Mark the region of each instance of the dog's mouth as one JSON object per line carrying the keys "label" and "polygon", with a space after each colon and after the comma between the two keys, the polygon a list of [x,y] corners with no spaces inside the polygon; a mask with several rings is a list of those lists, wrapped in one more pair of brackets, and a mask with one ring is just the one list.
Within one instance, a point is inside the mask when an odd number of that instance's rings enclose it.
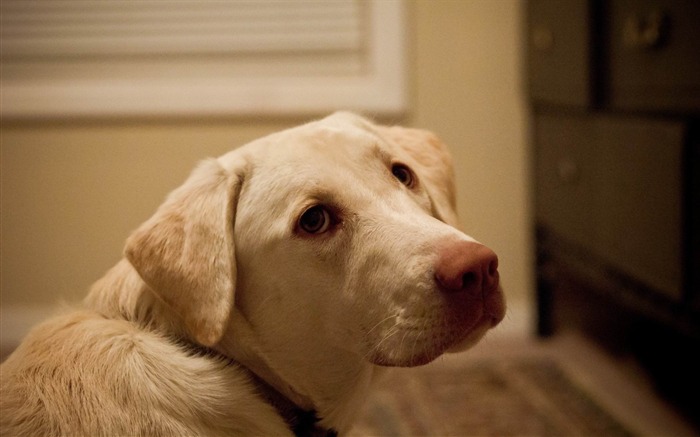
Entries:
{"label": "dog's mouth", "polygon": [[444,352],[453,353],[465,351],[478,343],[490,329],[495,327],[502,321],[505,316],[505,302],[502,293],[498,289],[498,294],[491,298],[486,300],[484,304],[484,313],[481,320],[471,329],[466,332],[463,338],[462,338]]}
{"label": "dog's mouth", "polygon": [[376,326],[367,338],[370,352],[366,356],[374,365],[397,367],[412,367],[428,364],[444,353],[463,351],[473,346],[492,328],[499,324],[505,316],[505,302],[500,287],[495,287],[492,291],[479,298],[471,298],[467,296],[455,296],[423,306],[415,310],[403,310],[394,316],[386,318],[381,324]]}

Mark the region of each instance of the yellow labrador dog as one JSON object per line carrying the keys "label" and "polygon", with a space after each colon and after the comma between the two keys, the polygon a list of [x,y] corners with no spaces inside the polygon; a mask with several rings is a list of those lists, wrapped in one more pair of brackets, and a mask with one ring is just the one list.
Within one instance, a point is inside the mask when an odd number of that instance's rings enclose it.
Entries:
{"label": "yellow labrador dog", "polygon": [[505,309],[494,252],[456,229],[455,197],[450,160],[446,147],[432,134],[420,130],[380,126],[349,112],[339,114],[266,137],[217,158],[205,161],[126,242],[125,258],[93,286],[81,309],[54,318],[35,328],[1,367],[0,432],[8,436],[201,436],[343,435],[350,428],[373,381],[383,367],[425,365],[445,352],[465,350],[503,319]]}

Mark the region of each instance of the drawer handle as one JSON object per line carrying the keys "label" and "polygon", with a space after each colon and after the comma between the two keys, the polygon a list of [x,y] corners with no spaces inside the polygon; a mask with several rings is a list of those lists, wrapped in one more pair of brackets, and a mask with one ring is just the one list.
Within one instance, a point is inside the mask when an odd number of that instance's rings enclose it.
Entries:
{"label": "drawer handle", "polygon": [[624,25],[623,38],[624,45],[630,49],[645,50],[650,50],[660,48],[666,43],[670,29],[669,17],[664,13],[660,11],[654,11],[645,16],[633,15],[628,17]]}
{"label": "drawer handle", "polygon": [[550,28],[538,26],[532,30],[531,36],[531,40],[533,45],[535,49],[542,52],[546,52],[552,50],[554,46],[555,42],[554,35]]}
{"label": "drawer handle", "polygon": [[559,179],[563,184],[568,185],[573,184],[577,182],[579,178],[579,168],[577,164],[573,161],[566,158],[558,160],[557,164],[556,169]]}

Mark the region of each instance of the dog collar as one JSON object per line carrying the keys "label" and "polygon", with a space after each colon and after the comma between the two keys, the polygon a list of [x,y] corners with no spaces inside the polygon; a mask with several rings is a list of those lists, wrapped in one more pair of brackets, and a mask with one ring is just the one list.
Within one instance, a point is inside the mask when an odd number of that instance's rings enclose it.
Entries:
{"label": "dog collar", "polygon": [[319,426],[319,419],[315,410],[305,410],[299,407],[292,401],[247,368],[259,392],[266,401],[276,409],[292,431],[296,437],[337,437],[337,431]]}
{"label": "dog collar", "polygon": [[338,437],[336,429],[321,427],[318,422],[320,421],[315,410],[306,410],[301,408],[290,399],[261,378],[249,368],[238,362],[230,358],[224,356],[220,353],[212,349],[180,339],[178,340],[197,353],[225,359],[232,365],[236,365],[247,372],[261,396],[271,405],[275,408],[296,437]]}

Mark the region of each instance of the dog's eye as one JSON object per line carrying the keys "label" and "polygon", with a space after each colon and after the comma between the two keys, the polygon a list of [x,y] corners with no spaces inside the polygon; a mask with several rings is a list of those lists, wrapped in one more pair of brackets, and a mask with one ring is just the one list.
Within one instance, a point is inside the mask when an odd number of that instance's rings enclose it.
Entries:
{"label": "dog's eye", "polygon": [[321,205],[316,205],[306,210],[301,216],[299,220],[299,228],[305,232],[311,234],[320,234],[325,232],[329,229],[331,222],[331,216],[327,208]]}
{"label": "dog's eye", "polygon": [[392,167],[392,173],[396,179],[400,181],[404,185],[411,188],[415,185],[415,177],[412,171],[406,166],[402,164],[394,164]]}

